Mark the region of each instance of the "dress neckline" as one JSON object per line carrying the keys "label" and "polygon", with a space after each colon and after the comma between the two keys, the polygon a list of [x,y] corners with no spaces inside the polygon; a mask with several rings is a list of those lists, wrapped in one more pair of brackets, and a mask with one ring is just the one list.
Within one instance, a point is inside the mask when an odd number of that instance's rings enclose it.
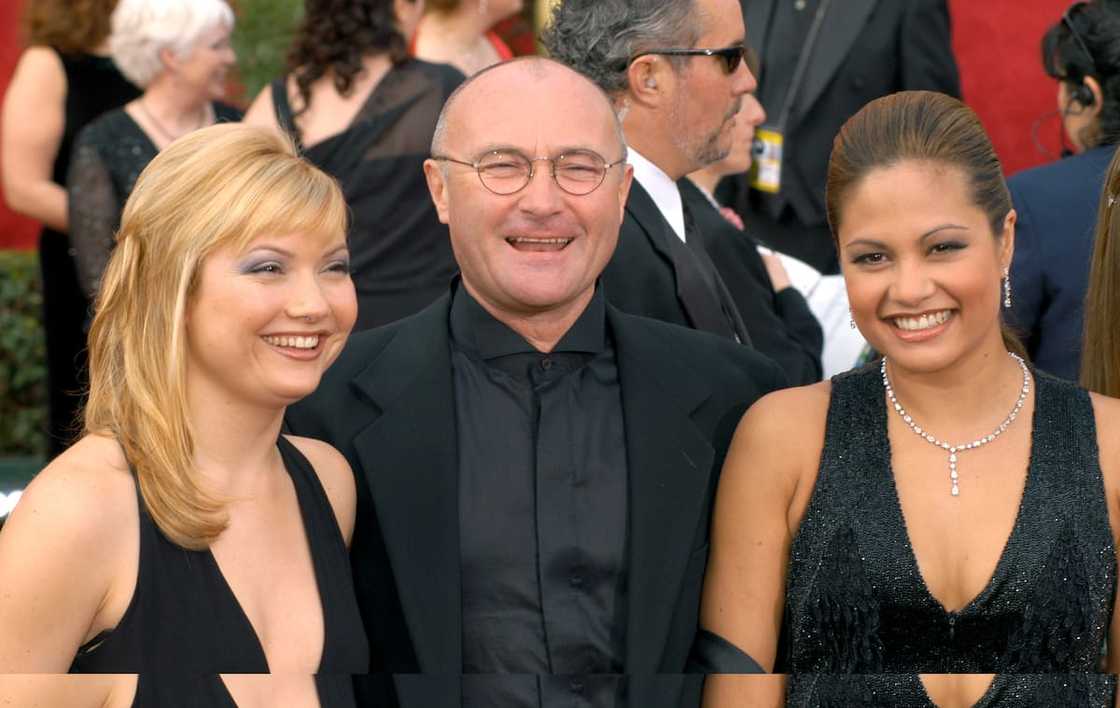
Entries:
{"label": "dress neckline", "polygon": [[924,576],[910,537],[907,520],[902,505],[894,473],[892,448],[889,434],[886,395],[876,396],[877,421],[884,439],[883,453],[885,458],[883,462],[891,499],[890,508],[892,514],[897,514],[898,524],[893,525],[900,537],[897,541],[905,548],[904,555],[907,563],[920,588],[923,599],[942,614],[952,624],[960,617],[969,615],[982,605],[998,586],[1001,579],[1006,577],[1009,553],[1013,543],[1022,532],[1028,505],[1034,502],[1038,471],[1039,434],[1037,425],[1039,410],[1044,398],[1042,390],[1045,386],[1032,368],[1034,407],[1031,416],[1030,448],[1025,478],[1014,520],[991,575],[982,589],[959,609],[949,610],[942,601],[933,595]]}

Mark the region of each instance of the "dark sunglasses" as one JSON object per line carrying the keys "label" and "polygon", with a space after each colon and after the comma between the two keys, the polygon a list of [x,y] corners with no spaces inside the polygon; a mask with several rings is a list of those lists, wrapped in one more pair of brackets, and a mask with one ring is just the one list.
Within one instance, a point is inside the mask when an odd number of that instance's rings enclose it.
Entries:
{"label": "dark sunglasses", "polygon": [[725,70],[728,75],[734,73],[743,61],[748,61],[752,51],[742,44],[736,44],[725,48],[711,49],[698,48],[688,49],[677,48],[655,49],[644,51],[634,56],[629,60],[628,64],[643,56],[651,55],[670,56],[712,56],[717,57],[723,61]]}

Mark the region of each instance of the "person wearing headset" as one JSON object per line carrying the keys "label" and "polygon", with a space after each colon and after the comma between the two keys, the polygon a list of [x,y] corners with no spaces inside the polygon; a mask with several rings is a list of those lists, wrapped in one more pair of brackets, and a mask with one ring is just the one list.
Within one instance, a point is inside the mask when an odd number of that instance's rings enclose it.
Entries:
{"label": "person wearing headset", "polygon": [[1104,177],[1120,136],[1120,0],[1096,0],[1074,3],[1045,34],[1040,45],[1045,72],[1057,81],[1057,103],[1068,145],[1061,160],[1018,173],[1007,182],[1019,217],[1014,259],[1011,268],[1011,323],[1017,328],[1037,368],[1075,382],[1079,377],[1084,308],[1093,243],[1094,223]]}

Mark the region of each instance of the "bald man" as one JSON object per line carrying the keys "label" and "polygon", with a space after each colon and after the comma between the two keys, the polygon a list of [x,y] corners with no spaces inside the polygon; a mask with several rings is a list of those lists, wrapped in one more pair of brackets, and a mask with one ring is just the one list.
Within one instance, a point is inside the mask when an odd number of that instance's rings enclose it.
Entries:
{"label": "bald man", "polygon": [[350,556],[376,672],[440,675],[451,680],[397,679],[401,703],[419,706],[688,705],[698,684],[619,677],[683,673],[696,629],[713,494],[731,433],[747,405],[784,382],[771,362],[728,339],[621,313],[606,302],[596,282],[615,249],[632,176],[618,122],[604,93],[587,79],[555,62],[533,58],[504,63],[474,76],[450,98],[439,121],[425,173],[440,220],[447,224],[461,274],[443,298],[417,316],[354,336],[314,396],[289,411],[291,431],[329,441],[345,453],[357,477],[360,507]]}

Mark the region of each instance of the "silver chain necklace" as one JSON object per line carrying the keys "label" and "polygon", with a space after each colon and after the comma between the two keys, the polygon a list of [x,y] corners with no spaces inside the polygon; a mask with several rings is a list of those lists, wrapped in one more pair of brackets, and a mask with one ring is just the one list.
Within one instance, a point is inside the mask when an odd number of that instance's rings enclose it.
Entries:
{"label": "silver chain necklace", "polygon": [[1019,364],[1023,373],[1023,382],[1019,397],[1010,413],[991,434],[978,438],[971,442],[954,445],[939,439],[918,425],[897,400],[887,374],[887,359],[883,357],[880,369],[884,387],[889,400],[895,410],[902,418],[911,431],[931,444],[947,451],[949,467],[952,496],[959,496],[958,472],[957,465],[959,453],[977,448],[992,442],[1008,429],[1020,412],[1030,391],[1030,375],[1027,365],[1019,355],[1008,353]]}

